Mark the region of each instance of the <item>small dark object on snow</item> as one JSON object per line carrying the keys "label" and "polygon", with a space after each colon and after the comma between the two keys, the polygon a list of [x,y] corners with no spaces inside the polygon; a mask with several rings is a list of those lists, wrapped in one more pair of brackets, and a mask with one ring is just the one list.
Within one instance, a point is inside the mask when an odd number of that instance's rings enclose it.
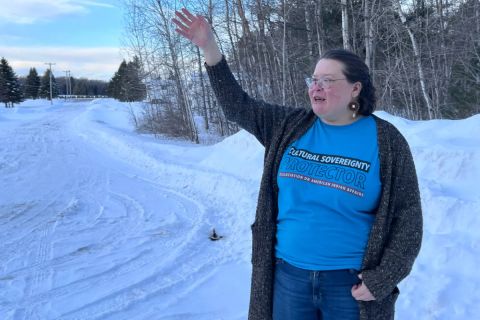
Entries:
{"label": "small dark object on snow", "polygon": [[223,238],[223,236],[219,236],[216,232],[214,228],[212,232],[212,233],[209,238],[213,241],[219,240],[219,239]]}

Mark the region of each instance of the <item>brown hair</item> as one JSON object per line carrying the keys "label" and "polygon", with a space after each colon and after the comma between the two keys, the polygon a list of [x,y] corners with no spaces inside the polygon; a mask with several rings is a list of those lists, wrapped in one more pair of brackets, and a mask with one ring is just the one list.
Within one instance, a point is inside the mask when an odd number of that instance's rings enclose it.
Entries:
{"label": "brown hair", "polygon": [[373,113],[376,107],[375,88],[372,83],[368,66],[364,62],[359,56],[352,52],[342,49],[334,49],[326,52],[322,55],[320,59],[332,59],[341,62],[344,66],[343,73],[350,83],[360,82],[363,85],[358,98],[359,105],[360,103],[359,113],[363,115],[369,115]]}

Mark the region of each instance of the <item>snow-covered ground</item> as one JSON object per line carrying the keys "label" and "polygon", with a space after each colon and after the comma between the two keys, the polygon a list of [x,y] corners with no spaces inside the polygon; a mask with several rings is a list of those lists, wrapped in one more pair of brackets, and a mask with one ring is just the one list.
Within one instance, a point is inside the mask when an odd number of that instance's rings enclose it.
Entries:
{"label": "snow-covered ground", "polygon": [[[243,131],[214,145],[206,146],[154,138],[136,133],[129,120],[128,107],[112,100],[102,99],[85,102],[55,102],[53,106],[44,101],[27,101],[13,109],[0,108],[0,319],[30,320],[41,319],[136,319],[234,320],[246,319],[250,280],[250,225],[253,221],[264,150],[253,137]],[[397,303],[397,319],[475,319],[480,313],[477,295],[480,289],[480,278],[477,273],[480,247],[480,192],[477,184],[480,179],[480,115],[463,120],[410,121],[378,111],[379,116],[388,120],[400,129],[410,143],[415,160],[421,189],[425,225],[422,249],[411,275],[400,284],[401,295]],[[224,238],[213,243],[207,238],[214,227]]]}

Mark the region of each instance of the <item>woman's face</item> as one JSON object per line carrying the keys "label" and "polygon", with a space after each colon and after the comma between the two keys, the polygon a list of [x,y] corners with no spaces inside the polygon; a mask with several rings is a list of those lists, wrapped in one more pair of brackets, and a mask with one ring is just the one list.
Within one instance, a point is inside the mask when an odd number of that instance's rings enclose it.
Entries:
{"label": "woman's face", "polygon": [[355,101],[359,94],[361,89],[361,83],[357,82],[353,84],[348,81],[343,73],[344,65],[339,61],[331,59],[320,59],[316,66],[312,77],[316,79],[325,79],[323,87],[320,85],[321,81],[314,83],[309,87],[308,92],[314,113],[325,121],[337,124],[352,123],[352,112],[348,107],[349,102]]}

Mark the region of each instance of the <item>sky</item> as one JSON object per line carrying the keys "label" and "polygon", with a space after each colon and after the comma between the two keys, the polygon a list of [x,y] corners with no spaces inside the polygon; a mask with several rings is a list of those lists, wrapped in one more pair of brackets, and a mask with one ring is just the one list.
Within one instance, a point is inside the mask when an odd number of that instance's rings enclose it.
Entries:
{"label": "sky", "polygon": [[45,62],[56,63],[52,67],[53,72],[56,77],[65,75],[65,70],[70,70],[73,77],[85,77],[90,79],[109,80],[117,69],[123,58],[128,58],[125,51],[121,49],[121,37],[124,32],[123,25],[123,12],[122,1],[118,0],[0,0],[0,57],[5,57],[18,76],[26,76],[31,67],[35,67],[41,76],[48,67]]}

